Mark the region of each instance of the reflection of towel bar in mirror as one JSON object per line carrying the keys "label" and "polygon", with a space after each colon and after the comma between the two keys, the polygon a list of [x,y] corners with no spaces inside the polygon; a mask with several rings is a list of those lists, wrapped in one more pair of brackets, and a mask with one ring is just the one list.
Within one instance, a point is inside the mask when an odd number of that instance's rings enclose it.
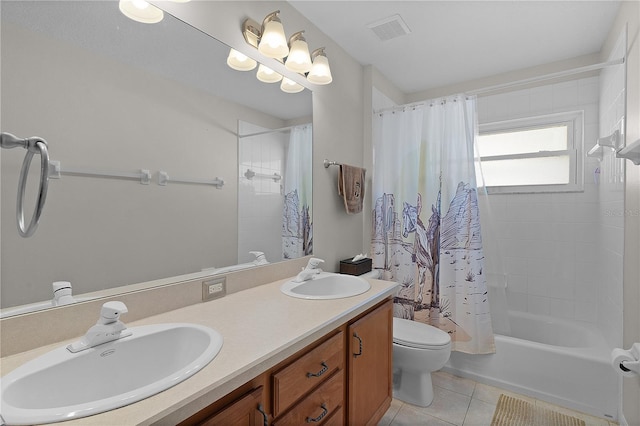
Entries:
{"label": "reflection of towel bar in mirror", "polygon": [[132,180],[139,180],[141,184],[149,185],[151,179],[151,172],[146,169],[141,169],[136,172],[110,171],[101,170],[103,171],[80,168],[74,168],[62,167],[60,161],[50,161],[49,178],[56,179],[60,179],[62,175],[76,176],[112,178]]}
{"label": "reflection of towel bar in mirror", "polygon": [[257,173],[251,170],[252,169],[247,169],[247,170],[244,174],[244,175],[247,179],[252,180],[255,176],[255,178],[270,179],[276,182],[280,181],[282,179],[281,175],[277,173],[273,173],[272,175],[267,174]]}
{"label": "reflection of towel bar in mirror", "polygon": [[207,179],[192,179],[184,178],[170,177],[167,172],[163,171],[158,171],[158,184],[161,186],[166,186],[170,182],[176,183],[191,184],[212,185],[219,189],[224,185],[224,180],[217,177],[213,180]]}

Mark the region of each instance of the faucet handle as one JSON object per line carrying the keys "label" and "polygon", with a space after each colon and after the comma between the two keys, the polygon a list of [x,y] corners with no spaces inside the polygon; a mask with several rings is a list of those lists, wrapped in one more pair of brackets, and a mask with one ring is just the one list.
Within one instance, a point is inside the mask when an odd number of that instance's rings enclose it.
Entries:
{"label": "faucet handle", "polygon": [[115,322],[119,320],[120,315],[129,312],[126,306],[123,302],[117,301],[112,301],[106,303],[102,306],[99,319],[97,323],[100,324],[109,324]]}
{"label": "faucet handle", "polygon": [[321,263],[325,263],[323,259],[315,258],[310,258],[307,265],[307,269],[314,269],[318,268]]}

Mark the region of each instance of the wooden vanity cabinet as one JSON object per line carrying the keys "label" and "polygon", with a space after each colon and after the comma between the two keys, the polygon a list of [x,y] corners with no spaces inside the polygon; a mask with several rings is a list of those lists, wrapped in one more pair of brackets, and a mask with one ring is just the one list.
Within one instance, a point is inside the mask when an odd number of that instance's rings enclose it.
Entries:
{"label": "wooden vanity cabinet", "polygon": [[392,391],[392,301],[389,299],[343,325],[239,388],[184,421],[180,425],[237,425],[256,426],[271,425],[275,426],[313,424],[326,426],[341,425],[376,425],[390,406]]}
{"label": "wooden vanity cabinet", "polygon": [[390,302],[379,306],[348,326],[349,345],[348,360],[348,425],[362,425],[377,424],[390,406],[392,398],[392,304]]}
{"label": "wooden vanity cabinet", "polygon": [[218,412],[214,415],[200,422],[201,425],[206,426],[261,426],[265,424],[266,415],[263,411],[262,398],[262,387],[253,390],[228,406]]}
{"label": "wooden vanity cabinet", "polygon": [[188,418],[178,424],[180,426],[204,425],[209,426],[264,426],[268,420],[267,407],[268,396],[266,394],[267,385],[262,375],[247,383]]}
{"label": "wooden vanity cabinet", "polygon": [[[310,349],[294,360],[285,362],[284,366],[271,374],[273,407],[272,415],[277,418],[291,407],[299,400],[311,391],[315,394],[322,393],[322,397],[332,401],[331,405],[325,400],[327,407],[321,410],[322,401],[318,401],[316,412],[320,412],[323,418],[331,414],[343,405],[344,395],[344,361],[345,355],[344,332],[340,330],[318,345]],[[320,414],[313,414],[313,406],[309,406],[307,418],[316,419]],[[331,386],[326,387],[326,382],[332,382]],[[275,423],[279,424],[284,423],[280,421]]]}

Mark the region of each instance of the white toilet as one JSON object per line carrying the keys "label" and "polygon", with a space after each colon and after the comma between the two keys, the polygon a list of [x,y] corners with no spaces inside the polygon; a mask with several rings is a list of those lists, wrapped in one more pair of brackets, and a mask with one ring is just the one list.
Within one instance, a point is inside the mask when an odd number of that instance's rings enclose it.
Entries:
{"label": "white toilet", "polygon": [[430,325],[410,320],[393,317],[393,397],[402,401],[424,407],[429,406],[432,402],[434,396],[431,373],[442,368],[449,359],[451,351],[451,339],[448,333]]}

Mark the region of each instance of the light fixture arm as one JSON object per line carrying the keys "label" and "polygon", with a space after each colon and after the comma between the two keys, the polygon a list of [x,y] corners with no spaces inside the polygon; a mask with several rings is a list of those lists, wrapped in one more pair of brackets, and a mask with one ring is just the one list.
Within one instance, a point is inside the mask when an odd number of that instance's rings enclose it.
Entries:
{"label": "light fixture arm", "polygon": [[281,21],[278,15],[280,12],[280,10],[275,10],[277,11],[272,12],[265,16],[263,20],[262,26],[262,30],[264,30],[264,28],[265,24],[271,21],[281,22]]}
{"label": "light fixture arm", "polygon": [[248,18],[243,22],[242,31],[243,35],[246,42],[252,46],[257,49],[258,45],[260,39],[262,35],[261,24],[252,19]]}
{"label": "light fixture arm", "polygon": [[324,50],[327,48],[325,47],[321,47],[316,49],[311,53],[311,58],[312,62],[317,56],[325,56],[326,58],[326,54]]}
{"label": "light fixture arm", "polygon": [[301,31],[299,31],[291,35],[291,36],[289,39],[289,46],[291,46],[292,45],[294,41],[299,40],[307,42],[304,36],[304,30]]}

